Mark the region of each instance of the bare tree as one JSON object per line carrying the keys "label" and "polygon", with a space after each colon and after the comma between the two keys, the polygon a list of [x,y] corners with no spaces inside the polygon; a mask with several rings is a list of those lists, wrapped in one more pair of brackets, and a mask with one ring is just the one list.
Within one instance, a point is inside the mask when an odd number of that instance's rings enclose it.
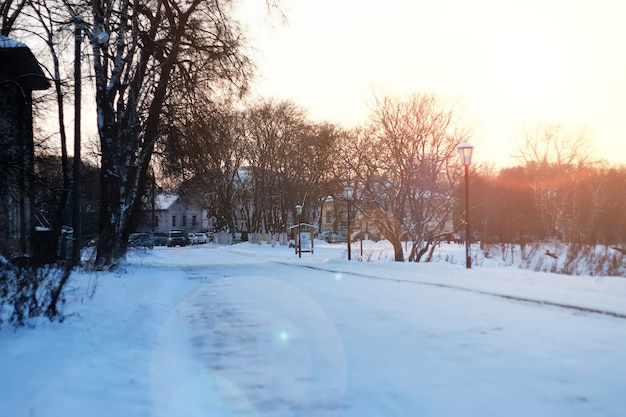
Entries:
{"label": "bare tree", "polygon": [[313,124],[307,118],[306,111],[289,101],[275,102],[268,100],[253,106],[246,111],[246,159],[250,163],[252,171],[250,188],[253,211],[249,230],[258,231],[263,227],[276,231],[285,231],[288,212],[292,213],[298,203],[303,204],[306,216],[316,216],[318,206],[328,194],[328,184],[331,180],[334,150],[339,131],[333,124]]}
{"label": "bare tree", "polygon": [[[33,17],[38,21],[38,32],[48,49],[50,66],[48,70],[54,87],[58,129],[58,136],[60,141],[62,186],[59,190],[56,203],[56,209],[51,220],[53,236],[60,236],[66,213],[71,183],[70,164],[67,148],[68,144],[67,131],[65,125],[66,114],[65,109],[65,85],[67,81],[61,69],[61,53],[65,41],[58,35],[60,26],[67,20],[59,11],[63,12],[61,2],[30,2]],[[57,253],[57,246],[60,242],[59,238],[54,238],[52,248],[53,253]]]}
{"label": "bare tree", "polygon": [[187,108],[193,104],[196,90],[227,92],[229,86],[243,88],[249,75],[250,63],[242,53],[243,38],[237,22],[233,19],[232,2],[225,0],[192,0],[184,2],[169,0],[138,3],[117,0],[109,2],[96,1],[90,2],[92,19],[91,31],[95,34],[105,30],[111,38],[105,46],[93,45],[93,67],[95,79],[98,128],[101,148],[102,192],[98,246],[96,264],[102,267],[115,265],[126,249],[126,240],[135,217],[139,215],[141,201],[152,156],[157,143],[167,138],[175,121],[188,116]]}
{"label": "bare tree", "polygon": [[446,106],[434,94],[416,94],[402,100],[386,97],[377,98],[370,120],[369,129],[360,132],[354,140],[346,142],[342,150],[342,162],[349,167],[351,176],[362,190],[360,200],[368,202],[369,208],[363,211],[368,220],[372,221],[393,245],[396,261],[403,261],[402,240],[408,238],[413,242],[409,260],[418,262],[442,232],[450,219],[453,206],[453,195],[459,172],[456,146],[467,139],[469,133],[458,124],[454,108]]}
{"label": "bare tree", "polygon": [[575,202],[576,182],[579,177],[593,163],[586,134],[583,128],[575,132],[571,132],[561,125],[540,125],[526,132],[519,148],[519,157],[532,178],[532,187],[534,191],[535,203],[539,211],[543,234],[542,238],[572,240],[572,234],[577,215]]}
{"label": "bare tree", "polygon": [[0,17],[1,21],[0,28],[0,36],[8,36],[14,28],[16,22],[29,2],[26,0],[4,0],[0,2]]}
{"label": "bare tree", "polygon": [[229,230],[235,230],[235,220],[234,215],[238,184],[240,180],[239,171],[244,161],[243,144],[243,121],[241,115],[227,104],[216,105],[205,102],[193,109],[193,117],[176,124],[171,130],[166,141],[159,145],[159,151],[162,156],[162,172],[171,179],[178,178],[179,182],[177,188],[184,198],[198,202],[206,208],[209,215],[219,220],[220,226],[227,226]]}
{"label": "bare tree", "polygon": [[252,230],[258,230],[262,219],[267,220],[269,228],[278,231],[285,231],[288,217],[300,198],[298,194],[299,188],[297,182],[300,174],[296,167],[300,165],[300,155],[297,155],[298,146],[306,132],[306,116],[304,111],[292,102],[287,101],[277,102],[268,99],[250,107],[245,113],[246,136],[245,140],[246,158],[251,167],[251,176],[248,183],[250,194],[246,198],[255,206],[255,213],[249,225]]}

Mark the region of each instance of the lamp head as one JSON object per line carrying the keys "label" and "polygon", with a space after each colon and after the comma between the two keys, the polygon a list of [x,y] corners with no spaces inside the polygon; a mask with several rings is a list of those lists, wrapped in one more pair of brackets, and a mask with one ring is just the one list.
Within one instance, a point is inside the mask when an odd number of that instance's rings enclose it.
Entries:
{"label": "lamp head", "polygon": [[103,31],[98,34],[99,35],[93,36],[90,40],[90,44],[95,45],[95,44],[102,45],[106,44],[109,39],[109,35],[107,32]]}
{"label": "lamp head", "polygon": [[473,150],[473,146],[469,143],[467,142],[463,142],[457,146],[461,160],[464,166],[469,166],[471,163],[472,154]]}
{"label": "lamp head", "polygon": [[353,187],[349,186],[346,186],[344,189],[344,196],[346,200],[352,200],[354,191]]}

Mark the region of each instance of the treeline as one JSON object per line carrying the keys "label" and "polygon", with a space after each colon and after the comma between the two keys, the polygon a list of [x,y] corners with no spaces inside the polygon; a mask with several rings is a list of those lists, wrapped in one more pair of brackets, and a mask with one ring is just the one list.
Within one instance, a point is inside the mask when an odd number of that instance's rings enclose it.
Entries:
{"label": "treeline", "polygon": [[295,206],[300,203],[303,207],[303,220],[314,224],[320,217],[322,205],[328,196],[333,196],[335,217],[345,216],[346,205],[341,196],[346,185],[356,189],[352,207],[360,211],[365,221],[373,225],[394,245],[397,261],[404,261],[402,242],[408,240],[413,242],[410,260],[419,261],[441,234],[449,228],[454,206],[455,192],[461,172],[456,146],[468,138],[468,132],[458,122],[454,108],[433,94],[415,94],[405,98],[378,97],[368,122],[357,129],[347,130],[331,124],[310,122],[304,110],[290,101],[276,102],[268,100],[252,104],[243,110],[226,109],[193,113],[191,123],[175,124],[175,132],[158,149],[163,174],[179,192],[202,202],[212,215],[224,220],[231,230],[237,230],[235,219],[243,219],[248,231],[285,231],[290,218],[295,218]]}
{"label": "treeline", "polygon": [[506,168],[495,174],[477,171],[471,183],[471,221],[476,237],[486,243],[515,243],[524,244],[544,241],[573,243],[591,245],[618,245],[626,243],[626,194],[623,189],[626,182],[626,167],[609,167],[596,164],[566,165],[532,162],[522,166]]}
{"label": "treeline", "polygon": [[[464,126],[454,106],[431,94],[416,94],[400,98],[374,96],[368,121],[356,129],[347,130],[333,124],[310,121],[305,110],[290,102],[252,101],[246,94],[255,69],[246,53],[245,35],[230,1],[218,0],[165,1],[140,5],[120,0],[107,2],[40,0],[36,1],[6,1],[0,11],[1,33],[40,46],[37,55],[54,88],[36,101],[35,114],[58,120],[34,134],[62,154],[59,181],[42,200],[50,201],[53,230],[58,234],[67,222],[72,183],[80,182],[69,171],[68,94],[84,82],[86,95],[97,105],[95,111],[83,116],[97,121],[97,180],[82,184],[84,193],[100,187],[96,204],[83,204],[96,218],[85,223],[97,232],[96,268],[114,268],[125,255],[128,235],[134,231],[146,200],[157,186],[174,188],[204,200],[205,205],[234,229],[235,218],[244,218],[249,230],[267,229],[282,230],[297,204],[303,204],[307,221],[318,218],[321,204],[329,194],[339,199],[345,185],[355,187],[354,206],[392,242],[398,262],[404,260],[402,242],[408,239],[413,243],[409,261],[428,259],[437,240],[451,228],[462,230],[464,215],[459,208],[462,168],[455,149],[460,142],[472,141],[471,130]],[[581,147],[583,136],[550,127],[528,136],[520,167],[492,174],[472,168],[471,227],[484,241],[555,239],[616,244],[625,240],[623,225],[614,213],[623,212],[623,203],[616,202],[623,171],[594,165]],[[76,66],[74,30],[86,36],[83,45],[76,45],[86,58],[81,73],[68,70]],[[266,1],[271,11],[275,2]]]}
{"label": "treeline", "polygon": [[[34,133],[38,139],[47,140],[60,151],[62,162],[62,188],[57,199],[59,209],[50,221],[55,235],[59,235],[70,201],[78,201],[70,194],[70,185],[81,186],[79,176],[69,170],[69,146],[72,135],[68,132],[69,94],[80,97],[81,87],[85,95],[83,103],[74,103],[75,112],[88,102],[95,103],[96,110],[82,116],[97,122],[97,141],[100,191],[97,232],[99,236],[95,262],[98,268],[114,268],[125,255],[128,237],[136,223],[142,201],[154,169],[153,152],[178,133],[175,127],[188,126],[194,111],[210,112],[222,103],[243,96],[253,75],[253,64],[249,56],[244,29],[238,20],[234,2],[221,0],[166,1],[137,3],[115,0],[109,2],[46,0],[7,0],[0,4],[0,33],[30,45],[53,86],[48,93],[36,98],[35,114],[49,116],[46,128]],[[268,11],[275,7],[272,1],[267,1]],[[74,235],[80,239],[80,229]],[[75,252],[74,262],[80,262]]]}
{"label": "treeline", "polygon": [[305,110],[289,101],[276,102],[268,100],[249,104],[245,109],[221,108],[208,113],[200,111],[194,114],[192,123],[174,126],[177,134],[173,135],[158,148],[160,169],[163,177],[169,184],[163,183],[186,197],[199,202],[215,217],[231,230],[238,230],[236,219],[244,219],[246,231],[285,231],[289,217],[293,215],[297,204],[304,204],[311,218],[315,218],[322,200],[342,189],[335,170],[337,146],[345,132],[334,124],[314,123],[308,117]]}

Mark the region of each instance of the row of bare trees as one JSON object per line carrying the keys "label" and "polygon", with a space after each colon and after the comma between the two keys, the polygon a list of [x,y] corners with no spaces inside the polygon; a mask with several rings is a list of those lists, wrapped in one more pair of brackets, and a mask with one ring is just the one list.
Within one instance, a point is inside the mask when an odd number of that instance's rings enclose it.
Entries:
{"label": "row of bare trees", "polygon": [[[443,228],[453,205],[452,200],[459,167],[452,159],[457,143],[467,138],[468,132],[458,125],[453,107],[443,104],[432,94],[417,95],[403,100],[382,97],[375,104],[369,124],[358,131],[346,132],[333,125],[308,122],[304,111],[291,103],[260,103],[242,111],[233,111],[232,98],[245,87],[251,64],[242,53],[242,34],[229,9],[231,2],[224,0],[161,1],[136,4],[123,1],[101,2],[26,2],[17,0],[2,2],[6,33],[25,29],[35,16],[41,28],[34,32],[46,41],[52,57],[50,75],[56,82],[61,145],[65,183],[60,199],[67,199],[69,177],[64,124],[64,98],[69,77],[61,69],[70,59],[64,55],[69,38],[60,35],[75,15],[82,15],[91,34],[106,31],[111,39],[104,46],[93,42],[89,56],[94,83],[100,148],[101,188],[99,239],[96,263],[101,266],[114,265],[124,253],[126,238],[137,221],[142,197],[146,192],[156,150],[164,174],[180,176],[182,184],[193,190],[230,223],[234,223],[234,207],[242,207],[249,230],[281,228],[296,203],[303,203],[313,217],[326,196],[339,193],[345,184],[353,185],[358,191],[356,204],[394,244],[397,260],[403,259],[400,242],[408,237],[414,242],[410,260],[420,260],[424,249]],[[242,176],[242,166],[249,167],[247,176]]]}
{"label": "row of bare trees", "polygon": [[289,214],[293,212],[296,204],[304,203],[311,211],[338,187],[333,184],[334,156],[337,142],[342,133],[335,125],[311,123],[303,109],[288,101],[276,102],[269,100],[252,104],[242,111],[225,106],[208,114],[198,113],[190,125],[175,126],[180,134],[172,135],[161,149],[164,173],[169,179],[178,178],[180,192],[197,201],[201,201],[213,216],[223,220],[230,230],[238,230],[242,226],[235,223],[237,217],[245,222],[244,229],[250,231],[285,231]]}
{"label": "row of bare trees", "polygon": [[162,152],[166,156],[168,177],[182,176],[182,189],[198,199],[206,198],[205,204],[218,217],[222,214],[231,230],[239,229],[234,223],[236,210],[240,210],[236,217],[244,219],[246,231],[285,231],[287,217],[299,202],[304,205],[305,221],[315,222],[326,196],[339,197],[345,185],[352,185],[356,190],[355,208],[362,213],[364,221],[374,224],[394,246],[397,260],[404,260],[402,241],[410,240],[413,246],[408,260],[420,261],[442,234],[450,231],[460,170],[456,146],[468,138],[468,130],[459,124],[454,107],[432,94],[416,94],[404,99],[380,96],[375,103],[368,125],[352,131],[346,131],[329,124],[316,124],[307,120],[306,113],[291,102],[264,101],[250,106],[245,110],[227,113],[198,114],[196,120],[188,126],[181,126],[180,135],[171,138]]}
{"label": "row of bare trees", "polygon": [[[136,224],[143,198],[156,174],[175,180],[182,190],[200,198],[235,231],[235,210],[239,210],[248,230],[283,230],[287,215],[300,202],[313,221],[327,195],[338,196],[345,185],[352,185],[357,191],[355,205],[394,246],[396,260],[404,260],[401,242],[411,240],[410,262],[428,257],[441,234],[450,230],[450,218],[458,219],[451,227],[460,227],[458,206],[461,166],[457,158],[456,145],[472,138],[454,106],[431,94],[416,94],[405,98],[375,97],[368,123],[350,132],[330,124],[310,122],[304,110],[290,102],[264,101],[243,107],[238,100],[252,74],[252,66],[244,52],[244,34],[234,17],[231,0],[152,1],[137,3],[124,1],[6,0],[1,2],[2,34],[35,37],[45,45],[49,55],[41,58],[55,87],[50,103],[57,103],[58,135],[63,181],[57,197],[56,229],[61,226],[71,181],[65,125],[67,98],[73,79],[66,69],[72,61],[69,31],[77,15],[82,15],[86,34],[109,33],[109,43],[85,45],[82,53],[89,64],[96,111],[92,116],[97,122],[100,173],[99,234],[96,263],[100,267],[114,266],[124,254],[128,235]],[[527,136],[521,166],[473,176],[472,221],[485,240],[526,240],[550,238],[574,241],[617,242],[625,238],[615,215],[623,206],[615,196],[623,172],[618,169],[598,169],[580,149],[584,134],[570,134],[556,128],[545,128]]]}
{"label": "row of bare trees", "polygon": [[501,242],[526,244],[531,242],[546,241],[594,245],[598,244],[620,245],[626,242],[626,195],[623,190],[626,179],[626,167],[614,167],[592,160],[584,131],[571,132],[559,125],[542,126],[526,135],[520,146],[520,166],[503,169],[496,174],[484,168],[477,171],[472,184],[473,191],[471,201],[473,206],[471,223],[475,225],[481,240],[487,243]]}
{"label": "row of bare trees", "polygon": [[[101,190],[99,234],[96,262],[98,267],[113,267],[125,253],[127,238],[140,213],[141,197],[146,192],[154,151],[179,132],[173,126],[185,126],[201,105],[207,112],[215,97],[236,96],[244,91],[252,72],[252,63],[244,53],[245,37],[239,22],[235,19],[234,2],[229,0],[191,0],[183,2],[172,0],[133,2],[122,0],[103,1],[31,0],[3,0],[0,4],[0,31],[3,35],[15,37],[31,45],[45,45],[48,53],[37,53],[55,87],[54,97],[44,97],[46,109],[56,106],[58,126],[52,136],[59,139],[58,144],[62,158],[64,185],[58,196],[59,210],[53,222],[58,233],[67,203],[72,178],[69,171],[66,124],[66,98],[72,90],[71,63],[81,59],[90,64],[87,90],[95,93],[88,101],[95,102],[96,111],[88,116],[97,122]],[[88,42],[80,44],[79,59],[72,59],[72,29],[80,29]],[[105,43],[91,42],[101,32],[107,32],[109,41]]]}
{"label": "row of bare trees", "polygon": [[[328,194],[339,200],[344,185],[353,185],[357,192],[354,204],[365,220],[374,224],[394,246],[397,260],[404,261],[403,241],[413,242],[408,261],[428,260],[437,242],[446,238],[451,229],[462,230],[464,213],[460,210],[462,169],[456,150],[459,143],[470,139],[468,129],[459,123],[455,108],[432,94],[416,94],[406,98],[378,97],[367,125],[351,131],[344,131],[334,125],[313,123],[307,119],[306,112],[291,102],[264,101],[249,106],[244,110],[202,114],[161,149],[169,178],[180,177],[183,191],[206,199],[206,208],[213,207],[216,215],[223,214],[231,230],[236,230],[235,213],[246,222],[245,228],[250,231],[284,231],[287,213],[292,213],[296,204],[303,203],[309,220],[313,222]],[[520,145],[521,164],[495,172],[480,166],[474,168],[471,177],[471,221],[475,238],[485,242],[529,243],[545,240],[595,244],[621,244],[626,236],[626,221],[623,217],[626,201],[622,188],[626,178],[624,168],[605,166],[593,161],[587,149],[584,132],[570,132],[561,126],[541,126],[532,132],[527,132]]]}

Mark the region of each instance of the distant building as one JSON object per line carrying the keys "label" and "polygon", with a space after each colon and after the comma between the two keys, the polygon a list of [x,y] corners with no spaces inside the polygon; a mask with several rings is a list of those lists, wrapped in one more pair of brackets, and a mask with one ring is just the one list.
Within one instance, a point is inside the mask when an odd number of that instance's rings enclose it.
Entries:
{"label": "distant building", "polygon": [[[142,224],[140,231],[168,232],[173,229],[182,229],[191,233],[212,230],[211,219],[207,218],[207,211],[198,204],[192,201],[187,201],[182,198],[176,193],[161,192],[155,195],[154,204],[154,208],[151,216],[147,213],[143,217],[148,220]],[[151,218],[153,219],[153,231],[149,221]]]}
{"label": "distant building", "polygon": [[48,89],[50,85],[34,55],[25,44],[0,35],[0,170],[1,174],[0,179],[0,252],[7,254],[29,254],[33,252],[34,216],[33,204],[34,152],[32,121],[32,91]]}

